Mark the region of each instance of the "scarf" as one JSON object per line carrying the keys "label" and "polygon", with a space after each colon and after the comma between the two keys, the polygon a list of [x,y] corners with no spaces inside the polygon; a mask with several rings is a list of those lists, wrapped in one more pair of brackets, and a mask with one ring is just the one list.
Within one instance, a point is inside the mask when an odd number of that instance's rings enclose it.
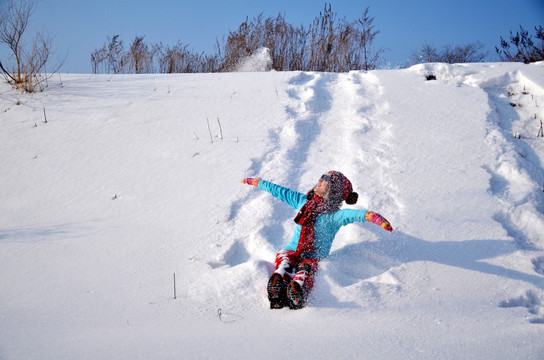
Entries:
{"label": "scarf", "polygon": [[294,219],[295,223],[301,225],[301,231],[296,253],[299,257],[303,253],[315,253],[315,239],[314,237],[316,217],[324,211],[324,199],[314,194],[313,198],[305,203],[297,215]]}

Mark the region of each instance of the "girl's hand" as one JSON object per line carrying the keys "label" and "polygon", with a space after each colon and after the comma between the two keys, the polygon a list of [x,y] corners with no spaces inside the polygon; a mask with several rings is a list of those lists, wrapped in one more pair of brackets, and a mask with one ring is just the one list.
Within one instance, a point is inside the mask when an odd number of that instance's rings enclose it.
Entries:
{"label": "girl's hand", "polygon": [[242,183],[249,185],[253,185],[253,186],[257,187],[259,182],[261,181],[261,178],[259,177],[255,178],[246,178],[242,179]]}
{"label": "girl's hand", "polygon": [[382,227],[385,230],[390,232],[394,231],[390,224],[384,217],[377,213],[370,211],[368,211],[365,215],[365,219],[369,222],[371,222]]}

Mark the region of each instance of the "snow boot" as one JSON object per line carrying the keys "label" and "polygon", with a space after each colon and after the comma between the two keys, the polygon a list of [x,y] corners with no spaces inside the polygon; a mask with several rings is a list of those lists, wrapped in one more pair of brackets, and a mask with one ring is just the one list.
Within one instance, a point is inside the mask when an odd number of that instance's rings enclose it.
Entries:
{"label": "snow boot", "polygon": [[286,293],[289,304],[290,309],[300,309],[304,307],[306,302],[306,299],[308,291],[305,287],[300,285],[298,281],[292,281],[287,285],[287,289]]}
{"label": "snow boot", "polygon": [[285,283],[283,278],[279,273],[274,273],[270,278],[267,287],[268,296],[270,303],[270,309],[280,309],[284,307],[287,303],[286,293],[285,288]]}

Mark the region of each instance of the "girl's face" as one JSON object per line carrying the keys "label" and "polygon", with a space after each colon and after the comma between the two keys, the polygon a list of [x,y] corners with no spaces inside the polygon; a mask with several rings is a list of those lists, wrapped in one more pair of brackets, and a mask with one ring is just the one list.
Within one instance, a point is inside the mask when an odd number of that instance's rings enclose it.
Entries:
{"label": "girl's face", "polygon": [[315,194],[319,196],[320,197],[324,197],[328,193],[331,179],[329,175],[328,174],[324,174],[318,181],[317,185],[314,189]]}

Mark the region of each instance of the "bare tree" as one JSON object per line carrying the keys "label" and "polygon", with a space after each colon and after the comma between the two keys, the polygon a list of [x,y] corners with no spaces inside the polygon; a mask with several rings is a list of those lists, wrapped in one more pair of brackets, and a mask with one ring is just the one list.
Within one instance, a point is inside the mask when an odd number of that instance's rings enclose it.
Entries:
{"label": "bare tree", "polygon": [[496,51],[502,61],[531,63],[544,60],[544,30],[543,26],[535,26],[536,36],[537,40],[533,41],[532,34],[531,36],[527,30],[520,26],[520,31],[514,34],[510,30],[510,39],[507,41],[501,37],[501,48],[495,47]]}
{"label": "bare tree", "polygon": [[21,82],[22,77],[21,73],[22,71],[23,51],[21,42],[28,25],[29,20],[35,9],[35,3],[28,1],[21,1],[18,7],[13,0],[9,0],[5,5],[5,9],[0,20],[0,41],[6,44],[15,56],[16,66],[17,70],[14,78],[2,65],[2,69],[9,78],[16,82]]}
{"label": "bare tree", "polygon": [[488,52],[483,50],[485,46],[482,42],[474,42],[465,45],[449,46],[445,46],[442,56],[443,57],[443,61],[451,64],[454,63],[482,62],[488,56]]}
{"label": "bare tree", "polygon": [[480,62],[484,61],[488,54],[484,49],[484,44],[480,42],[475,42],[464,45],[455,45],[457,46],[447,45],[443,46],[441,50],[438,49],[433,46],[426,43],[412,55],[413,59],[411,64],[424,63],[439,62],[452,64],[457,63]]}
{"label": "bare tree", "polygon": [[23,38],[26,33],[30,20],[36,8],[36,2],[32,0],[21,0],[17,2],[14,0],[8,0],[1,11],[0,24],[0,43],[4,44],[8,46],[15,60],[15,64],[11,68],[0,61],[0,69],[8,82],[21,89],[27,91],[32,92],[38,89],[43,90],[43,84],[47,79],[60,68],[62,61],[54,67],[49,74],[45,73],[52,54],[51,45],[52,41],[46,32],[37,33],[35,39],[30,47],[24,47]]}
{"label": "bare tree", "polygon": [[438,53],[437,49],[427,43],[426,42],[414,56],[416,64],[417,63],[424,63],[439,62],[440,56]]}

